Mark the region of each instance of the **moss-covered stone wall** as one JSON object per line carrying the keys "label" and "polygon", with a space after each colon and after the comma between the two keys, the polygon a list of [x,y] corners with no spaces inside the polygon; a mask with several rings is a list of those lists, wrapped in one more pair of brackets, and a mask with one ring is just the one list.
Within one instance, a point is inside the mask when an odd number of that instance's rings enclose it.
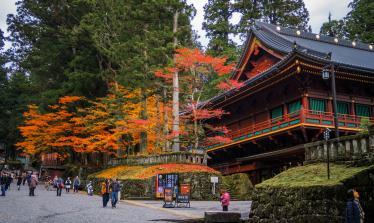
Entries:
{"label": "moss-covered stone wall", "polygon": [[253,202],[250,222],[272,223],[275,222],[316,223],[323,222],[343,222],[346,200],[346,194],[348,189],[355,188],[360,194],[360,202],[366,214],[366,218],[365,222],[374,222],[374,168],[372,167],[360,172],[338,184],[332,185],[287,187],[283,186],[278,187],[274,185],[259,186],[252,194],[251,198]]}
{"label": "moss-covered stone wall", "polygon": [[[216,194],[212,195],[212,184],[210,181],[211,176],[219,176],[219,182],[223,181],[220,175],[209,173],[203,172],[198,173],[178,173],[179,177],[179,183],[187,183],[191,185],[191,199],[196,200],[217,200],[219,197],[219,185],[216,186]],[[147,199],[156,199],[156,176],[150,178],[144,179],[130,179],[120,180],[123,185],[121,193],[121,198],[124,199],[132,198]],[[100,186],[104,179],[96,178],[90,178],[89,180],[93,181],[94,187],[94,191],[96,194],[100,194]]]}

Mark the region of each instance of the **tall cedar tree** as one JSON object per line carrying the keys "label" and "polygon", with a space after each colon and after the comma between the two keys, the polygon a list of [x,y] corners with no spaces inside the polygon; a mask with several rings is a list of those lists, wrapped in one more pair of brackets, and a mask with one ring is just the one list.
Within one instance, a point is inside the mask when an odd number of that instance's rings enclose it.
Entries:
{"label": "tall cedar tree", "polygon": [[237,52],[235,43],[229,38],[229,35],[234,33],[234,29],[233,25],[229,21],[232,16],[232,9],[230,1],[224,0],[209,0],[207,4],[204,7],[204,20],[202,27],[206,32],[206,36],[210,39],[207,50],[208,54],[216,57],[219,56],[226,56],[230,62],[236,61],[237,57]]}
{"label": "tall cedar tree", "polygon": [[34,94],[30,85],[30,82],[24,73],[18,72],[10,73],[9,69],[4,66],[10,61],[9,54],[3,50],[4,44],[4,36],[0,29],[0,142],[5,143],[6,148],[7,158],[15,159],[16,153],[16,149],[14,145],[18,140],[20,136],[17,126],[23,122],[22,113],[27,110],[27,104],[30,99],[30,95]]}
{"label": "tall cedar tree", "polygon": [[82,18],[91,10],[88,4],[83,0],[50,1],[48,0],[25,0],[16,2],[17,8],[17,15],[8,15],[7,21],[10,33],[8,40],[12,42],[12,51],[13,69],[18,69],[28,74],[32,83],[38,91],[39,102],[46,105],[56,102],[58,97],[67,94],[71,94],[84,95],[90,97],[105,95],[106,91],[106,86],[101,75],[98,59],[98,54],[88,33],[84,30],[79,28]]}
{"label": "tall cedar tree", "polygon": [[[173,16],[175,11],[179,10],[180,12],[177,37],[180,43],[184,45],[190,45],[192,42],[189,18],[193,11],[184,1],[175,0],[171,1],[167,0],[156,1],[150,0],[140,1],[132,0],[128,1],[112,0],[106,1],[91,1],[94,12],[87,16],[84,21],[83,25],[90,33],[94,40],[96,46],[104,57],[102,61],[102,66],[106,67],[106,74],[111,81],[117,84],[122,84],[128,88],[141,89],[141,93],[138,100],[143,102],[143,108],[138,116],[142,119],[147,121],[147,98],[158,91],[151,73],[154,69],[167,65],[171,62],[174,48],[173,41]],[[146,150],[147,134],[143,131],[140,144],[142,152]]]}
{"label": "tall cedar tree", "polygon": [[262,1],[254,0],[235,0],[233,5],[234,11],[240,13],[242,17],[237,26],[237,33],[242,37],[240,38],[245,39],[249,28],[255,19],[260,19],[266,22],[273,24],[277,24],[285,27],[289,27],[298,28],[304,30],[308,29],[309,13],[306,8],[303,0],[266,0]]}
{"label": "tall cedar tree", "polygon": [[345,19],[346,20],[346,24],[350,39],[357,39],[367,43],[374,43],[374,18],[373,14],[374,10],[374,1],[370,0],[353,0],[349,5],[351,11],[347,15]]}

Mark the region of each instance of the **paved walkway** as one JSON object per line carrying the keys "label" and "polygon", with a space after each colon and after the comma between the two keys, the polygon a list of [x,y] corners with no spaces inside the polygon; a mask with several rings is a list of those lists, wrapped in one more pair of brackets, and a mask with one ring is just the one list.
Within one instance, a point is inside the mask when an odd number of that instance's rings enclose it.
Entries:
{"label": "paved walkway", "polygon": [[25,185],[20,191],[16,191],[16,185],[12,184],[10,191],[8,191],[5,197],[0,197],[0,223],[64,223],[98,223],[111,222],[115,223],[119,222],[123,223],[163,222],[197,222],[193,220],[190,221],[185,217],[167,212],[122,202],[118,204],[116,209],[112,209],[109,202],[109,207],[105,208],[102,207],[102,199],[98,196],[94,196],[90,197],[82,194],[66,194],[63,190],[62,197],[57,197],[54,191],[46,191],[43,186],[38,186],[35,192],[35,197],[28,197],[28,189]]}
{"label": "paved walkway", "polygon": [[[22,186],[20,191],[16,191],[16,185],[12,184],[5,197],[0,197],[0,223],[45,223],[49,222],[58,223],[80,223],[127,222],[131,223],[156,222],[169,222],[186,223],[201,222],[205,211],[209,211],[222,210],[218,201],[191,201],[191,208],[174,208],[170,209],[162,208],[163,201],[138,201],[128,200],[122,201],[118,204],[116,209],[112,209],[109,201],[107,209],[102,207],[102,199],[98,196],[88,196],[82,193],[78,194],[63,192],[61,197],[57,197],[55,191],[46,191],[43,186],[38,186],[35,192],[36,197],[28,197],[28,186]],[[250,206],[250,202],[238,202],[231,202],[230,209],[233,211],[248,212]]]}
{"label": "paved walkway", "polygon": [[[136,200],[138,201],[130,200],[125,200],[126,203],[145,207],[156,210],[160,210],[181,216],[186,216],[184,217],[195,219],[204,218],[204,211],[220,211],[223,210],[218,201],[191,201],[191,208],[162,208],[163,201],[151,200]],[[241,212],[243,217],[249,215],[251,205],[251,201],[231,201],[230,204],[229,211]]]}

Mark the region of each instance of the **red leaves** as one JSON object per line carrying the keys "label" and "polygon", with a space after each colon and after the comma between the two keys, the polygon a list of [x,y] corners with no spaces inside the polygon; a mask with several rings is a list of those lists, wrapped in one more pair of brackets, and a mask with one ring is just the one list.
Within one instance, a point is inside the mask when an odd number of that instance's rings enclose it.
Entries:
{"label": "red leaves", "polygon": [[216,144],[221,143],[225,144],[233,142],[233,140],[231,138],[222,136],[215,136],[211,137],[207,137],[206,140],[207,142],[214,143]]}
{"label": "red leaves", "polygon": [[228,80],[222,82],[217,85],[218,88],[222,90],[229,90],[235,88],[235,89],[239,89],[244,86],[244,83],[243,82],[239,82],[235,80],[230,80],[232,79]]}
{"label": "red leaves", "polygon": [[149,124],[149,120],[137,119],[139,120],[133,120],[129,121],[137,125],[148,125]]}
{"label": "red leaves", "polygon": [[208,119],[213,118],[218,118],[220,119],[224,114],[228,114],[228,113],[221,109],[207,110],[209,109],[197,109],[193,112],[194,114],[192,115],[194,115],[193,119],[198,120]]}

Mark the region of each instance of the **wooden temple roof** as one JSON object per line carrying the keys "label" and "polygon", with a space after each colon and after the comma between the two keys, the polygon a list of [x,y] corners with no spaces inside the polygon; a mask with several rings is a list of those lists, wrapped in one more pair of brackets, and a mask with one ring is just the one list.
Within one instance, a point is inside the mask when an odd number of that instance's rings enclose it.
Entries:
{"label": "wooden temple roof", "polygon": [[[270,77],[274,74],[279,73],[282,69],[286,67],[297,58],[303,58],[307,60],[315,62],[322,65],[330,63],[333,63],[341,68],[366,74],[371,80],[374,76],[374,45],[353,41],[339,39],[332,37],[320,35],[302,31],[278,26],[258,21],[256,21],[255,25],[250,28],[243,52],[236,69],[239,70],[248,63],[248,56],[251,52],[251,47],[254,41],[258,41],[262,45],[277,55],[281,56],[281,60],[271,66],[267,69],[254,77],[244,81],[244,85],[240,90],[236,89],[232,89],[219,94],[205,102],[201,103],[201,107],[208,107],[213,106],[227,99],[244,93],[248,89],[262,82]],[[237,79],[238,71],[235,71],[232,76],[233,79]],[[326,57],[331,52],[331,58]]]}

